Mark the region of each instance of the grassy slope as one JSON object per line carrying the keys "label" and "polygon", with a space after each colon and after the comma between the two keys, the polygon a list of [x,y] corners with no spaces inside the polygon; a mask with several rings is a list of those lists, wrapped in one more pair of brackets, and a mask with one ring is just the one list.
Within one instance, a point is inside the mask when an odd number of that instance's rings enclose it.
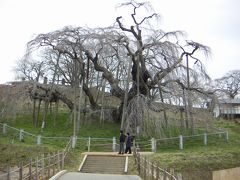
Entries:
{"label": "grassy slope", "polygon": [[[217,121],[215,125],[229,131],[229,142],[226,143],[223,139],[209,139],[209,145],[207,146],[193,142],[190,143],[185,146],[184,150],[177,150],[177,148],[160,148],[157,153],[150,157],[155,161],[159,161],[161,167],[173,168],[178,171],[209,171],[240,166],[240,126],[232,122],[221,121]],[[8,162],[16,162],[19,157],[22,160],[26,159],[42,151],[55,151],[63,148],[66,142],[52,142],[45,146],[37,147],[34,142],[30,146],[28,142],[18,142],[16,139],[14,144],[9,144],[10,139],[0,137],[1,151],[0,163],[5,164]],[[82,124],[80,130],[80,137],[114,137],[112,136],[118,137],[119,131],[119,125],[117,124],[104,122],[104,126],[100,126],[98,122],[86,122]],[[59,116],[56,127],[53,127],[51,119],[47,118],[48,119],[46,128],[42,134],[45,136],[72,136],[72,123],[66,121],[68,114],[62,112]],[[38,135],[40,132],[40,127],[34,129],[31,122],[31,117],[21,116],[16,121],[9,123],[9,124],[15,127],[20,128]],[[82,158],[80,155],[83,150],[76,149],[70,155],[70,157],[67,162],[67,169],[77,170],[78,167]],[[9,149],[12,149],[12,154],[9,153]]]}
{"label": "grassy slope", "polygon": [[53,149],[46,147],[37,147],[29,145],[23,144],[25,145],[19,144],[6,144],[2,142],[4,141],[0,141],[0,167],[4,167],[8,165],[12,166],[14,165],[18,165],[19,162],[25,162],[32,158],[34,159],[35,156],[38,156],[42,154],[43,153],[48,153],[53,152]]}
{"label": "grassy slope", "polygon": [[[62,150],[65,146],[68,140],[50,140],[42,139],[42,145],[37,147],[36,142],[36,138],[28,137],[30,136],[25,137],[23,142],[19,142],[19,135],[11,130],[8,130],[8,134],[3,136],[4,135],[0,134],[0,169],[9,165],[17,165],[21,161],[25,162],[34,157],[43,153],[55,152],[58,150]],[[66,113],[59,114],[56,127],[53,126],[53,122],[50,117],[47,117],[46,127],[41,134],[41,126],[37,127],[33,127],[31,120],[31,115],[19,116],[16,120],[6,123],[9,125],[16,128],[21,129],[36,135],[40,134],[47,137],[54,136],[63,137],[68,137],[72,136],[73,132],[73,124],[67,120],[69,115]],[[78,137],[99,137],[106,138],[117,137],[119,133],[119,124],[105,122],[100,127],[99,122],[87,122],[82,123]],[[80,164],[82,158],[81,153],[84,149],[79,148],[70,153],[69,157],[66,162],[66,168],[68,169],[77,170]]]}
{"label": "grassy slope", "polygon": [[160,162],[161,166],[164,167],[173,168],[178,171],[200,171],[204,172],[235,167],[240,167],[240,125],[233,122],[221,121],[217,121],[216,126],[224,129],[229,132],[229,141],[227,142],[223,140],[216,138],[210,142],[209,142],[208,146],[201,145],[197,145],[193,143],[189,145],[183,150],[164,149],[155,154],[151,158],[155,161]]}
{"label": "grassy slope", "polygon": [[[46,127],[42,133],[41,132],[41,124],[37,127],[33,127],[31,120],[32,116],[30,115],[19,116],[15,121],[7,123],[9,124],[7,125],[13,126],[20,129],[24,129],[25,131],[30,132],[36,134],[41,134],[44,136],[52,137],[57,136],[64,137],[68,137],[72,136],[73,132],[73,123],[67,119],[69,115],[68,113],[62,113],[58,115],[56,122],[56,126],[54,128],[53,121],[49,115],[47,118],[46,123]],[[114,123],[104,122],[104,124],[100,125],[100,123],[96,121],[95,122],[91,122],[87,120],[83,120],[85,121],[80,124],[80,131],[78,135],[80,137],[109,137],[118,136],[119,132],[119,125]],[[41,116],[40,119],[41,121]]]}

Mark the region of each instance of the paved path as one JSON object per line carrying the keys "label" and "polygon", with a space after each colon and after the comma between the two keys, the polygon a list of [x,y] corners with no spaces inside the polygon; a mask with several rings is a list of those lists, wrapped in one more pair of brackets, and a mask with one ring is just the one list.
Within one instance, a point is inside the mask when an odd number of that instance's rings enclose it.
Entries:
{"label": "paved path", "polygon": [[105,174],[101,174],[85,173],[73,172],[69,172],[61,176],[58,180],[77,180],[81,179],[86,180],[141,180],[141,178],[139,176],[135,175],[117,175]]}

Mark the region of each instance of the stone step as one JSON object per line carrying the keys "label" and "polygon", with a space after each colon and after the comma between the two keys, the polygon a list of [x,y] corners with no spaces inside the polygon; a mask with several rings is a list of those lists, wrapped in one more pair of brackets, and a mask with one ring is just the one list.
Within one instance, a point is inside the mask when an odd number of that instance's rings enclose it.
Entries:
{"label": "stone step", "polygon": [[81,172],[92,173],[102,173],[119,174],[123,174],[124,172],[126,157],[111,156],[97,155],[88,155],[85,161],[81,170],[80,170]]}

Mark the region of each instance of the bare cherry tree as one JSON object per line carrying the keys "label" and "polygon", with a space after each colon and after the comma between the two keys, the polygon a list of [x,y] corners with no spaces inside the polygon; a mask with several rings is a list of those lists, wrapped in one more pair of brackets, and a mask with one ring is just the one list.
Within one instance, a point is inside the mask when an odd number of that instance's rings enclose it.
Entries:
{"label": "bare cherry tree", "polygon": [[240,70],[232,70],[234,71],[230,71],[227,73],[221,78],[215,80],[216,86],[216,90],[224,96],[226,96],[231,99],[235,99],[240,93]]}
{"label": "bare cherry tree", "polygon": [[[189,93],[191,91],[199,88],[193,85],[195,80],[193,76],[189,76],[192,71],[202,76],[207,77],[200,59],[195,57],[196,52],[201,51],[208,55],[210,50],[208,47],[193,41],[188,41],[184,40],[184,33],[180,31],[165,32],[159,27],[155,26],[160,16],[154,12],[149,3],[139,3],[132,0],[126,3],[120,4],[120,8],[130,7],[132,11],[127,18],[120,16],[116,18],[116,22],[112,27],[100,28],[66,27],[56,31],[44,34],[40,34],[28,43],[28,55],[35,51],[48,53],[53,58],[51,60],[60,73],[73,87],[78,88],[82,82],[83,89],[89,100],[92,109],[100,109],[100,105],[89,88],[90,84],[101,84],[103,78],[106,82],[105,86],[110,89],[111,95],[120,99],[119,114],[118,120],[123,120],[126,127],[135,134],[137,128],[142,125],[141,118],[143,118],[143,108],[137,108],[132,112],[128,112],[126,117],[122,118],[124,104],[133,107],[128,103],[139,105],[142,103],[133,103],[134,99],[139,100],[139,97],[144,97],[151,100],[157,88],[160,94],[162,93],[162,105],[167,94],[174,96],[171,92],[171,83],[177,84],[182,90],[187,91],[187,101],[180,100],[188,106],[190,112],[193,105]],[[194,60],[198,66],[189,67],[188,61]],[[145,8],[152,10],[150,14],[142,13]],[[75,106],[72,107],[76,109],[76,101],[74,101]],[[56,57],[50,54],[59,54]],[[123,21],[128,18],[128,22]],[[58,56],[59,61],[55,61]],[[133,119],[128,117],[134,117]]]}
{"label": "bare cherry tree", "polygon": [[46,62],[41,60],[34,60],[30,57],[26,57],[25,55],[25,57],[17,61],[16,66],[14,69],[15,72],[17,76],[17,78],[19,78],[27,80],[39,82],[39,80],[42,80],[45,75],[45,74],[47,71]]}

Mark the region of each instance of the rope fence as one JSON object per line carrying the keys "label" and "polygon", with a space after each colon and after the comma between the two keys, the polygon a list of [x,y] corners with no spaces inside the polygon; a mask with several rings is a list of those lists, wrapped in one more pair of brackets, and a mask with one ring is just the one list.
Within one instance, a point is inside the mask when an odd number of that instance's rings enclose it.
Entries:
{"label": "rope fence", "polygon": [[[69,138],[71,138],[71,144],[72,148],[77,148],[87,152],[94,151],[104,151],[108,152],[111,151],[116,152],[119,148],[116,137],[110,138],[103,138],[81,137],[74,136],[70,137],[47,137],[40,135],[35,135],[31,133],[27,132],[22,129],[18,129],[10,126],[5,123],[0,123],[1,128],[2,126],[2,131],[1,131],[3,135],[9,134],[12,139],[18,139],[21,141],[26,141],[34,143],[38,145],[45,144],[55,144],[59,141],[59,144],[64,144],[61,142],[68,142]],[[166,148],[172,148],[176,149],[177,148],[181,150],[188,146],[188,144],[195,143],[199,145],[207,145],[212,142],[221,141],[221,140],[228,141],[229,137],[228,131],[224,131],[220,129],[217,129],[217,132],[192,135],[185,135],[187,136],[180,135],[176,137],[164,138],[156,139],[158,138],[146,139],[134,139],[133,146],[142,151],[150,151],[155,152],[159,149]]]}
{"label": "rope fence", "polygon": [[185,146],[188,146],[188,144],[193,143],[200,145],[202,144],[203,145],[207,146],[210,142],[214,142],[219,141],[219,142],[223,140],[227,142],[229,139],[228,131],[219,131],[221,132],[207,133],[199,134],[186,136],[180,135],[177,137],[168,138],[156,139],[152,138],[151,141],[152,147],[152,151],[154,152],[158,149],[160,149],[166,147],[170,147],[177,148],[181,150],[184,149]]}

